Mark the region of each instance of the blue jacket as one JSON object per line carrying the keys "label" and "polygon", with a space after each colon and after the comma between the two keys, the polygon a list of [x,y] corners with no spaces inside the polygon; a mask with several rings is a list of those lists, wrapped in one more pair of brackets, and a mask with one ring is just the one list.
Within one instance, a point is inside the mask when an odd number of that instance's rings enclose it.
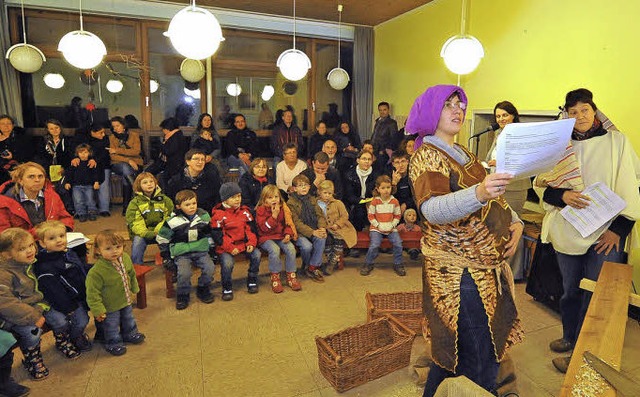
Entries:
{"label": "blue jacket", "polygon": [[38,288],[42,293],[46,301],[56,310],[64,314],[68,314],[77,309],[80,305],[85,308],[88,308],[86,302],[86,290],[85,285],[87,270],[84,264],[75,252],[71,250],[64,252],[48,252],[41,249],[37,256],[37,261],[33,267],[38,283]]}

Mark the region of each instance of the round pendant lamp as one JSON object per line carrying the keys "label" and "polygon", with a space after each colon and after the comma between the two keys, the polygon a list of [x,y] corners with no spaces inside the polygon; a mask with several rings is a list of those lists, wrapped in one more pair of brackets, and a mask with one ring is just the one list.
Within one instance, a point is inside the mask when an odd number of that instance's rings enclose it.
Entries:
{"label": "round pendant lamp", "polygon": [[293,48],[286,50],[280,54],[276,64],[283,76],[291,81],[298,81],[305,77],[308,71],[311,67],[311,61],[305,53],[295,48],[296,22],[295,15],[296,1],[293,0]]}
{"label": "round pendant lamp", "polygon": [[171,20],[165,36],[168,36],[173,46],[179,53],[187,58],[197,60],[205,59],[213,55],[218,49],[220,44],[224,39],[222,33],[221,27],[216,17],[212,13],[205,9],[196,7],[195,0],[193,0],[192,4],[179,11]]}
{"label": "round pendant lamp", "polygon": [[58,51],[62,52],[63,56],[68,63],[77,68],[82,69],[92,69],[101,63],[107,52],[105,45],[99,37],[92,33],[84,30],[83,26],[82,5],[82,0],[79,1],[80,26],[80,30],[73,31],[68,33],[62,37],[58,45]]}
{"label": "round pendant lamp", "polygon": [[33,73],[39,70],[46,59],[41,50],[34,46],[27,43],[26,28],[24,8],[24,4],[22,0],[21,1],[23,39],[23,43],[16,44],[7,50],[6,57],[15,69],[23,73]]}
{"label": "round pendant lamp", "polygon": [[349,84],[350,78],[348,72],[340,67],[340,62],[341,56],[340,52],[341,34],[341,16],[343,8],[343,5],[338,5],[339,19],[339,23],[338,52],[338,66],[330,71],[327,77],[329,84],[332,88],[336,90],[340,90],[344,89]]}
{"label": "round pendant lamp", "polygon": [[460,34],[449,38],[444,44],[440,54],[443,59],[445,64],[448,69],[459,76],[471,73],[477,68],[481,60],[484,56],[484,50],[480,41],[473,36],[465,33],[466,22],[467,0],[462,0],[461,21],[461,27]]}

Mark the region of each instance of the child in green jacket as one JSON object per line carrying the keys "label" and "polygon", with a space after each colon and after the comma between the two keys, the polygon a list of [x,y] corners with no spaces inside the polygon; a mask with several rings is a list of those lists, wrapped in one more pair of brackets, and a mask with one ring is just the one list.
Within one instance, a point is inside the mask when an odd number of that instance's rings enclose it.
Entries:
{"label": "child in green jacket", "polygon": [[86,283],[87,302],[92,313],[97,321],[103,324],[106,351],[113,355],[118,356],[127,353],[124,343],[139,344],[144,341],[145,335],[139,332],[133,315],[132,308],[134,296],[139,290],[134,267],[128,254],[123,253],[124,239],[112,230],[104,230],[96,235],[95,242],[95,256],[97,260],[88,273]]}
{"label": "child in green jacket", "polygon": [[143,264],[144,253],[148,244],[152,244],[156,243],[156,236],[162,225],[170,216],[174,207],[172,200],[162,192],[155,177],[151,173],[143,172],[135,178],[133,186],[135,196],[130,202],[126,211],[126,220],[132,241],[131,257],[133,264]]}

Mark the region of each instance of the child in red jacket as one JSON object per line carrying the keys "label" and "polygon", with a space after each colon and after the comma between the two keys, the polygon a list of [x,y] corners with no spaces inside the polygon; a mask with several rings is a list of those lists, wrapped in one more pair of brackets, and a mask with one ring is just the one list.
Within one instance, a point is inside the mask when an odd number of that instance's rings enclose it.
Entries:
{"label": "child in red jacket", "polygon": [[220,187],[220,195],[222,202],[213,207],[211,222],[212,229],[220,228],[223,235],[223,242],[215,248],[219,255],[221,263],[222,293],[222,300],[229,301],[233,299],[232,280],[232,273],[236,256],[243,253],[249,258],[250,263],[248,271],[247,288],[250,294],[258,293],[258,277],[261,254],[257,247],[257,238],[252,228],[254,221],[249,208],[241,205],[241,190],[238,184],[234,182],[227,182]]}
{"label": "child in red jacket", "polygon": [[281,250],[285,255],[285,268],[287,275],[287,284],[295,291],[300,291],[302,288],[296,276],[296,253],[295,248],[291,241],[297,239],[297,233],[292,219],[291,212],[282,199],[278,187],[274,185],[267,185],[263,189],[256,208],[256,216],[260,247],[269,253],[269,270],[271,274],[272,291],[277,294],[284,291],[280,277],[281,266],[280,258]]}

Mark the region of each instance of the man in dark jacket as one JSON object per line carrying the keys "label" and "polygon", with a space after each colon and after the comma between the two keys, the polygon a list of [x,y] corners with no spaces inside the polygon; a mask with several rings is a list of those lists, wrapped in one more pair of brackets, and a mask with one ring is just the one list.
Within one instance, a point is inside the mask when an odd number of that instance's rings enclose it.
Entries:
{"label": "man in dark jacket", "polygon": [[198,149],[191,149],[185,155],[185,161],[187,165],[182,173],[177,174],[168,181],[167,194],[171,199],[175,201],[175,196],[180,190],[189,189],[195,191],[197,196],[198,207],[210,212],[214,205],[220,202],[219,191],[222,184],[220,175],[214,165],[205,163],[205,153]]}
{"label": "man in dark jacket", "polygon": [[396,138],[398,131],[397,123],[389,116],[389,103],[385,102],[380,102],[378,105],[379,117],[375,122],[373,134],[371,138],[378,161],[383,165],[386,165],[389,161],[393,152],[396,148]]}
{"label": "man in dark jacket", "polygon": [[333,182],[334,186],[334,194],[337,199],[341,201],[343,193],[342,182],[338,171],[329,165],[329,158],[327,154],[323,152],[319,152],[315,154],[312,163],[312,168],[308,168],[301,173],[301,174],[306,176],[310,182],[310,188],[309,193],[313,196],[317,196],[317,189],[320,183],[321,183],[325,180],[329,180]]}
{"label": "man in dark jacket", "polygon": [[271,138],[271,148],[274,158],[274,164],[277,164],[283,157],[283,149],[287,143],[293,143],[297,145],[297,150],[298,154],[304,154],[304,144],[301,130],[294,122],[293,114],[291,110],[285,110],[283,113],[283,122],[275,126]]}
{"label": "man in dark jacket", "polygon": [[245,115],[237,114],[234,119],[234,128],[229,131],[226,137],[224,146],[227,156],[227,163],[230,168],[238,168],[241,176],[248,171],[254,151],[256,150],[258,142],[256,133],[247,127]]}

